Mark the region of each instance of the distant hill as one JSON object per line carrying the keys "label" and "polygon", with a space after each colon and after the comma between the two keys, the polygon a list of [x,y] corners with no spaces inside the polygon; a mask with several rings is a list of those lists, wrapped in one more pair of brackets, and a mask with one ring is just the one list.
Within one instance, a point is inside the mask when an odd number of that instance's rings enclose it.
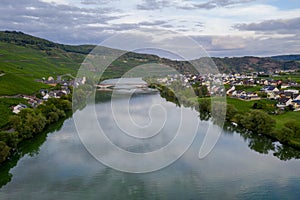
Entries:
{"label": "distant hill", "polygon": [[267,72],[273,72],[277,70],[299,69],[300,69],[300,63],[295,61],[290,61],[277,60],[272,58],[266,57],[260,57],[244,56],[246,57],[220,58],[213,58],[214,61],[218,67],[220,71],[228,73],[231,72],[256,72],[260,71]]}
{"label": "distant hill", "polygon": [[271,59],[281,61],[300,61],[300,55],[281,55],[277,56],[272,56]]}

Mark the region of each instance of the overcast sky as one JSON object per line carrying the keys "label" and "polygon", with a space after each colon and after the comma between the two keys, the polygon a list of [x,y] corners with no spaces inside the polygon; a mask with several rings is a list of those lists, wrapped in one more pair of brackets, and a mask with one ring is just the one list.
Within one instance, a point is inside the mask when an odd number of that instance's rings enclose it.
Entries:
{"label": "overcast sky", "polygon": [[115,34],[130,32],[141,28],[171,30],[192,38],[202,45],[211,56],[231,56],[254,55],[262,56],[284,54],[300,54],[300,0],[295,0],[0,0],[0,24],[1,30],[16,30],[61,43],[70,44],[98,44]]}

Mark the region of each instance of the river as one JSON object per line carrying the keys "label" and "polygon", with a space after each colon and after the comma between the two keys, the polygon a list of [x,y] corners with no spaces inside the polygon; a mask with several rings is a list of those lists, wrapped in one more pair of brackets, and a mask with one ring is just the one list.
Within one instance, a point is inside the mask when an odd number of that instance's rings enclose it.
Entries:
{"label": "river", "polygon": [[[200,125],[195,139],[191,146],[180,158],[170,165],[154,172],[137,174],[117,171],[101,163],[92,156],[82,143],[77,131],[73,118],[67,119],[60,129],[48,134],[42,141],[32,141],[39,144],[31,150],[25,151],[16,164],[9,169],[9,181],[0,188],[0,199],[120,199],[300,199],[300,166],[299,151],[278,144],[265,137],[224,129],[216,145],[207,157],[202,159],[198,158],[199,149],[203,141],[208,125],[212,125],[212,130],[217,128],[208,121],[201,121],[196,111],[190,108],[183,108],[184,112],[189,116],[192,122],[196,117]],[[113,117],[111,110],[111,102],[106,100],[110,93],[103,91],[99,91],[95,107],[99,123],[112,141],[122,148],[135,152],[148,152],[162,147],[172,139],[177,128],[179,118],[176,118],[181,109],[172,102],[168,102],[157,93],[144,91],[134,94],[130,99],[131,116],[139,123],[143,125],[149,123],[149,116],[145,109],[154,102],[158,103],[164,106],[166,113],[171,113],[162,130],[163,136],[155,135],[148,141],[136,139],[132,141],[124,139],[117,125],[112,123]],[[121,92],[114,99],[115,110],[122,117],[124,105],[128,102]],[[155,109],[152,114],[159,121],[164,121],[164,115],[155,113]],[[5,177],[3,169],[0,170],[1,178]],[[89,105],[80,112],[94,106]],[[118,120],[126,119],[125,115]],[[27,143],[28,146],[36,144]],[[119,161],[125,163],[124,159]]]}

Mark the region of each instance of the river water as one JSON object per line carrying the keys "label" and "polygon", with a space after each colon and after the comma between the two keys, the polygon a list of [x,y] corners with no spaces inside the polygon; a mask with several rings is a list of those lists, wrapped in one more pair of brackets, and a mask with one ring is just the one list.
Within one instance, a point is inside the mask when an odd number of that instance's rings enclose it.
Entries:
{"label": "river water", "polygon": [[[0,199],[109,199],[300,199],[300,163],[298,151],[278,144],[265,137],[251,134],[237,132],[233,130],[224,130],[216,145],[208,156],[203,159],[197,157],[209,124],[217,130],[209,121],[201,121],[197,112],[189,108],[184,108],[183,112],[187,113],[191,121],[198,120],[200,125],[195,139],[190,148],[174,163],[162,169],[149,173],[136,174],[121,172],[106,166],[92,156],[82,143],[77,131],[73,118],[67,119],[60,129],[48,134],[43,141],[31,150],[26,151],[20,158],[16,164],[9,169],[9,181],[0,188]],[[137,123],[144,125],[149,123],[149,114],[145,110],[151,103],[155,102],[164,106],[166,113],[172,113],[161,130],[164,136],[156,135],[148,141],[126,140],[121,134],[119,127],[113,123],[113,116],[111,110],[111,101],[107,100],[108,92],[99,92],[95,106],[89,105],[83,110],[77,112],[83,112],[91,106],[95,107],[99,123],[112,141],[122,148],[134,152],[148,152],[162,147],[172,139],[177,128],[179,118],[176,118],[181,109],[172,102],[168,102],[157,93],[144,91],[137,93],[130,98],[131,115]],[[114,100],[115,110],[121,116],[125,113],[121,110],[128,101],[120,92]],[[159,121],[164,121],[165,116],[161,114],[156,114],[154,109],[153,115]],[[1,177],[5,177],[4,172],[0,171]],[[125,115],[118,120],[126,119]],[[123,158],[119,162],[125,162]],[[29,146],[34,144],[28,143]]]}

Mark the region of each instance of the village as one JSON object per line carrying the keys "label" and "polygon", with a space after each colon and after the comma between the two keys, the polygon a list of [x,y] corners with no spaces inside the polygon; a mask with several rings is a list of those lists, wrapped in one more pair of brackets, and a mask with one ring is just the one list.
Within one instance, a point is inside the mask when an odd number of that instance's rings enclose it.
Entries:
{"label": "village", "polygon": [[251,101],[265,99],[276,101],[276,107],[282,110],[287,109],[295,111],[300,111],[300,96],[299,92],[300,86],[297,82],[291,79],[280,79],[279,74],[287,73],[291,75],[296,72],[293,70],[283,70],[281,71],[276,71],[273,76],[266,76],[263,72],[259,72],[248,74],[215,74],[217,75],[209,74],[191,74],[179,75],[177,74],[157,79],[161,84],[170,85],[175,81],[180,81],[184,87],[190,87],[193,85],[207,86],[208,96],[214,96],[218,94],[224,94],[224,91],[229,98],[234,98],[239,99],[245,101]]}
{"label": "village", "polygon": [[[287,109],[295,111],[300,111],[300,96],[299,91],[300,85],[295,81],[287,79],[283,80],[276,77],[281,73],[288,73],[292,74],[296,72],[294,71],[288,70],[284,71],[273,72],[275,76],[269,77],[265,76],[263,72],[260,72],[248,74],[242,74],[238,73],[232,74],[181,74],[169,75],[156,80],[162,84],[169,85],[176,81],[180,81],[184,87],[191,87],[192,85],[207,86],[208,96],[212,96],[220,94],[226,94],[230,98],[234,98],[246,101],[251,101],[265,99],[277,101],[276,107],[283,110]],[[85,84],[87,77],[79,78],[62,79],[62,76],[58,76],[56,80],[51,76],[46,79],[44,78],[35,81],[44,83],[52,87],[45,89],[41,89],[37,95],[19,95],[17,96],[26,99],[28,105],[22,104],[21,103],[12,107],[13,113],[18,114],[23,109],[29,106],[34,108],[51,98],[59,98],[64,95],[67,95],[71,93],[70,88]]]}
{"label": "village", "polygon": [[52,87],[45,89],[40,89],[40,90],[37,94],[33,95],[26,95],[20,94],[15,96],[26,100],[28,105],[27,105],[20,103],[17,105],[11,107],[13,113],[18,114],[22,109],[30,107],[35,108],[39,105],[46,101],[50,98],[60,98],[65,95],[67,95],[71,93],[71,88],[75,87],[75,88],[86,83],[86,77],[80,78],[62,79],[62,76],[58,76],[56,80],[51,76],[50,75],[47,79],[43,77],[43,78],[35,81],[40,82]]}

